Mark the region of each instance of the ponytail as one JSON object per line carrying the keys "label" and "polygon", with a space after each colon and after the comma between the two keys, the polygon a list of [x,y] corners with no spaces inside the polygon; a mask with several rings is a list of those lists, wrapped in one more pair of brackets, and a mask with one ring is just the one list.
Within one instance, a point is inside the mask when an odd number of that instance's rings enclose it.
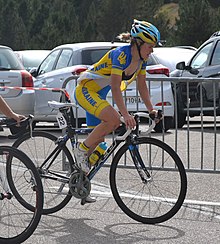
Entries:
{"label": "ponytail", "polygon": [[131,40],[131,36],[129,32],[125,32],[127,33],[122,33],[117,36],[117,38],[121,41],[126,42],[130,42]]}

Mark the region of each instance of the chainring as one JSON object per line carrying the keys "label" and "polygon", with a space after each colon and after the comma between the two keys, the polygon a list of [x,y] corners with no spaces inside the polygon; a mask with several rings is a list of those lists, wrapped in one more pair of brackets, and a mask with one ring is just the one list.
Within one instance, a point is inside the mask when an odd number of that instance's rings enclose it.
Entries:
{"label": "chainring", "polygon": [[86,198],[89,194],[91,190],[91,185],[90,181],[86,175],[81,171],[79,171],[71,174],[69,182],[69,188],[72,195],[77,198],[80,199]]}

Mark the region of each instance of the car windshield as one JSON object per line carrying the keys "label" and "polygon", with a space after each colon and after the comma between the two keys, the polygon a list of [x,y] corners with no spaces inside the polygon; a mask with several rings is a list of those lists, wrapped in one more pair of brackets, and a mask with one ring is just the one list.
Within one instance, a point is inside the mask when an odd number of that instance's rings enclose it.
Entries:
{"label": "car windshield", "polygon": [[9,49],[5,48],[0,48],[0,69],[3,70],[19,70],[24,69],[23,65],[20,63],[17,57],[13,51]]}
{"label": "car windshield", "polygon": [[103,56],[110,50],[110,48],[106,48],[104,49],[90,49],[82,50],[82,64],[85,65],[91,65],[99,61],[102,57]]}

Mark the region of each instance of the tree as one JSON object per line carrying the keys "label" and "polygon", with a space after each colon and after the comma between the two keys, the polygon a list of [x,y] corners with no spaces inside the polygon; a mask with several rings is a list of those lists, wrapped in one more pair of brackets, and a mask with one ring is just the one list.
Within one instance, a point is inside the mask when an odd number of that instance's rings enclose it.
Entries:
{"label": "tree", "polygon": [[6,1],[8,2],[4,2],[4,5],[2,10],[2,14],[3,18],[2,19],[3,23],[1,26],[1,44],[6,45],[10,47],[15,50],[18,50],[28,46],[26,28],[21,17],[19,16],[18,11],[18,7],[15,1],[11,0]]}
{"label": "tree", "polygon": [[79,25],[77,16],[74,9],[71,4],[71,1],[67,1],[54,0],[53,7],[49,9],[51,10],[48,17],[44,23],[44,24],[41,31],[40,39],[44,48],[51,49],[56,46],[61,44],[68,43],[78,42],[82,41],[82,34],[79,29]]}
{"label": "tree", "polygon": [[199,46],[203,42],[210,37],[210,35],[214,32],[215,26],[214,28],[213,18],[210,18],[211,15],[209,3],[205,0],[200,0],[198,5],[198,0],[179,0],[179,18],[176,23],[176,29],[177,29],[175,34],[176,38],[176,45],[188,45]]}

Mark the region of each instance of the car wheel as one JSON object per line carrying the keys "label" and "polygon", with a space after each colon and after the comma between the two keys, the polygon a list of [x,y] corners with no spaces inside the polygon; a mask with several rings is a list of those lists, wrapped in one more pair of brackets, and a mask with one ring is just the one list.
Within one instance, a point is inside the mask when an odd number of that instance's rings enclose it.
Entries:
{"label": "car wheel", "polygon": [[176,124],[176,118],[177,120],[177,128],[182,128],[186,122],[186,115],[184,111],[184,104],[182,94],[182,90],[180,84],[177,87],[176,93],[177,95],[177,116],[174,116],[174,129]]}
{"label": "car wheel", "polygon": [[[174,128],[173,127],[174,120],[173,117],[164,117],[164,132],[167,132],[170,128]],[[158,122],[154,128],[155,132],[161,133],[162,131],[163,133],[163,122],[162,119],[159,123]]]}
{"label": "car wheel", "polygon": [[[178,113],[177,116],[177,128],[182,128],[186,122],[186,114],[180,113]],[[174,125],[175,127],[175,124]]]}

